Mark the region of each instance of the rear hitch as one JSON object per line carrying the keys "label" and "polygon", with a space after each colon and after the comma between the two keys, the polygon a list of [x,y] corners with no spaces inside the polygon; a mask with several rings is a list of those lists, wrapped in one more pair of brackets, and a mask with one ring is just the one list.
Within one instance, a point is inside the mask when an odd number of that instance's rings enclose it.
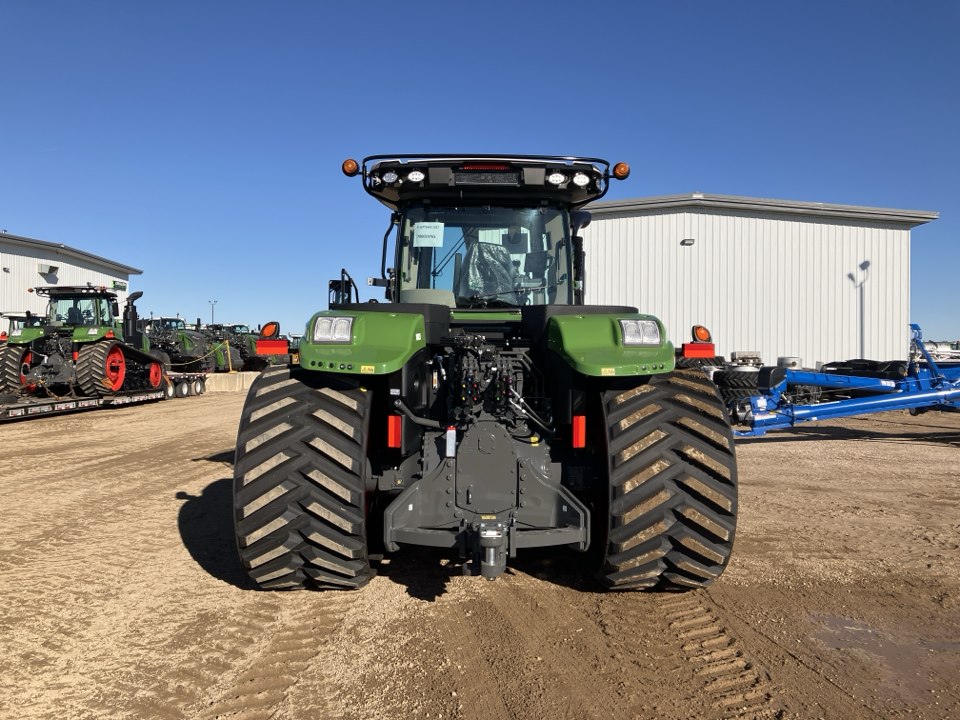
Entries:
{"label": "rear hitch", "polygon": [[480,525],[479,534],[480,575],[492,581],[505,571],[508,552],[508,536],[504,531],[504,527],[500,525]]}

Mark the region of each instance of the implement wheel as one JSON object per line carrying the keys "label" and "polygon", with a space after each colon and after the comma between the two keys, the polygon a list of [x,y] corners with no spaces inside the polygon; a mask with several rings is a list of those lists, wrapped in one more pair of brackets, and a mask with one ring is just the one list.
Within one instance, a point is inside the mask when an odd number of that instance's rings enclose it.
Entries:
{"label": "implement wheel", "polygon": [[596,519],[604,554],[599,580],[610,589],[656,588],[670,590],[706,587],[723,572],[730,558],[735,532],[737,505],[737,477],[733,438],[727,413],[713,385],[700,370],[686,369],[651,378],[649,382],[629,389],[605,391],[602,396],[608,456],[608,522],[604,529],[601,516]]}
{"label": "implement wheel", "polygon": [[77,383],[82,393],[89,396],[102,396],[114,394],[122,388],[126,375],[126,360],[119,342],[99,341],[85,345],[79,350],[76,368]]}
{"label": "implement wheel", "polygon": [[264,371],[252,385],[241,415],[236,452],[233,495],[236,535],[241,561],[252,579],[262,588],[360,588],[372,578],[366,535],[366,509],[364,477],[367,472],[366,452],[371,394],[354,382],[334,377],[318,377],[297,368],[279,367]]}

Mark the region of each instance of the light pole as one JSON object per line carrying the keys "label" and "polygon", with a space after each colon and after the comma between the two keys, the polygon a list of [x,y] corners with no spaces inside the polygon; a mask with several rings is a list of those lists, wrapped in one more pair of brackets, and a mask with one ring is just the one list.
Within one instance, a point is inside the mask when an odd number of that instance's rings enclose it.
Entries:
{"label": "light pole", "polygon": [[211,325],[215,324],[214,323],[215,305],[219,302],[216,300],[210,300],[208,301],[211,307]]}

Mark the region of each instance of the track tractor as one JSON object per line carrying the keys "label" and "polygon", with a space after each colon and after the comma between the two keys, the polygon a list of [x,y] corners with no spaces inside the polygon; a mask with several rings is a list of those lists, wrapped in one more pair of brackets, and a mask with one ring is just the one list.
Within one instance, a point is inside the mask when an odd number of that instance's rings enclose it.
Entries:
{"label": "track tractor", "polygon": [[380,276],[368,282],[384,289],[386,302],[345,300],[311,316],[295,363],[267,368],[250,388],[239,426],[234,477],[235,530],[242,564],[262,588],[358,588],[370,580],[382,556],[412,545],[446,549],[465,573],[493,579],[529,547],[573,551],[582,562],[572,565],[607,589],[685,589],[706,586],[724,572],[733,546],[737,508],[736,463],[728,414],[713,385],[699,368],[675,368],[675,352],[661,321],[632,307],[584,305],[584,249],[579,232],[590,220],[582,206],[604,195],[611,180],[627,178],[629,166],[578,156],[374,156],[342,164],[346,176],[360,176],[365,190],[390,210]]}
{"label": "track tractor", "polygon": [[169,365],[173,371],[191,373],[212,372],[216,369],[217,363],[214,351],[207,337],[201,331],[188,329],[183,317],[153,317],[142,322],[143,329],[149,338],[152,346],[169,358]]}
{"label": "track tractor", "polygon": [[101,287],[54,286],[34,288],[35,294],[48,298],[47,312],[42,322],[33,321],[11,332],[0,354],[0,391],[22,395],[103,397],[141,390],[159,388],[163,380],[163,358],[151,353],[147,339],[136,330],[137,318],[135,302],[143,293],[133,293],[128,298],[121,318],[116,294]]}
{"label": "track tractor", "polygon": [[213,344],[229,349],[229,357],[230,369],[259,372],[269,364],[270,357],[257,355],[256,345],[258,334],[250,330],[249,326],[242,324],[211,324],[204,327],[204,332]]}

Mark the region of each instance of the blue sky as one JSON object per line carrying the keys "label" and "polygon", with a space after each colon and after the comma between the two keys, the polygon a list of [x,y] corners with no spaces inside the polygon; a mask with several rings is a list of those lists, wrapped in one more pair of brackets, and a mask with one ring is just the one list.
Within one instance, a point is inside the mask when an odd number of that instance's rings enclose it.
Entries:
{"label": "blue sky", "polygon": [[938,211],[941,219],[913,230],[912,316],[932,339],[960,339],[957,272],[960,260],[960,2],[740,2],[400,2],[326,3],[319,0],[165,0],[161,2],[0,0],[0,229],[74,247],[143,269],[130,286],[144,291],[140,312],[209,318],[213,298],[217,320],[258,324],[277,318],[285,331],[299,332],[312,311],[327,307],[327,281],[345,267],[361,282],[378,272],[387,211],[338,170],[342,159],[380,153],[497,152],[600,156],[632,164],[631,179],[613,186],[607,199],[699,192]]}

